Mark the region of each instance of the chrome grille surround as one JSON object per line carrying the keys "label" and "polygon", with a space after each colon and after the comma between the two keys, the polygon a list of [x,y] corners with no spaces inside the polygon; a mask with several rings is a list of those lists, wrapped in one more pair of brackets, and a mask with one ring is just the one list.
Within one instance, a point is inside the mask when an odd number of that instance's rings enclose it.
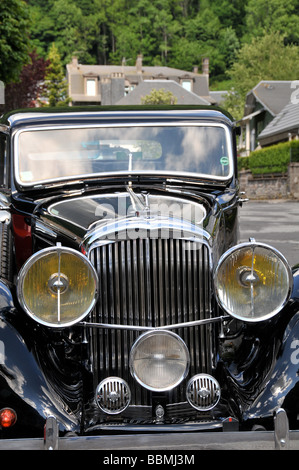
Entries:
{"label": "chrome grille surround", "polygon": [[220,386],[215,378],[207,374],[198,374],[189,380],[187,387],[186,395],[189,402],[193,407],[200,411],[207,411],[213,409],[218,403],[220,399]]}
{"label": "chrome grille surround", "polygon": [[[129,356],[132,345],[143,331],[159,328],[170,329],[175,325],[176,331],[186,344],[190,353],[190,362],[189,377],[200,372],[210,372],[213,364],[211,324],[211,254],[208,234],[192,224],[184,224],[184,233],[178,236],[177,226],[182,230],[182,224],[178,225],[169,220],[162,222],[133,219],[116,225],[127,230],[118,232],[113,240],[108,240],[112,231],[107,230],[92,234],[86,251],[98,274],[100,296],[96,307],[90,316],[88,326],[97,325],[98,327],[88,329],[90,336],[90,348],[95,387],[104,377],[115,376],[122,377],[129,385],[132,394],[131,405],[151,406],[150,393],[138,384],[129,373]],[[170,392],[169,405],[186,401],[185,383]],[[168,229],[168,236],[163,238],[157,229]],[[204,322],[200,326],[195,322]]]}
{"label": "chrome grille surround", "polygon": [[123,379],[116,377],[108,377],[101,382],[98,386],[96,390],[96,400],[97,404],[101,410],[108,414],[118,414],[124,411],[129,405],[131,397],[130,389],[127,383]]}

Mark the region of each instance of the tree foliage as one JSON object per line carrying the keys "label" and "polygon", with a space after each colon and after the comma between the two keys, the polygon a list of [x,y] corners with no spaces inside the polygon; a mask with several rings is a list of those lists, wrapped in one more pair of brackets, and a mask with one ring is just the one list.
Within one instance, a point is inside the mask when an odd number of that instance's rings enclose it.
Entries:
{"label": "tree foliage", "polygon": [[45,79],[45,90],[46,88],[45,97],[47,100],[47,104],[52,107],[57,106],[63,106],[67,105],[70,101],[70,97],[68,97],[68,88],[66,80],[59,53],[55,43],[53,43],[51,47],[49,52],[48,57],[49,64],[46,70]]}
{"label": "tree foliage", "polygon": [[147,105],[151,104],[152,105],[164,104],[169,105],[173,105],[177,103],[177,99],[173,94],[173,93],[164,89],[152,89],[150,93],[141,99],[141,103]]}
{"label": "tree foliage", "polygon": [[64,64],[68,62],[75,52],[81,63],[120,64],[124,59],[128,65],[133,65],[137,55],[141,53],[144,59],[144,65],[166,65],[177,68],[191,70],[195,66],[200,66],[203,57],[210,56],[211,72],[216,76],[223,76],[227,67],[231,64],[239,47],[242,30],[241,26],[244,14],[244,1],[238,0],[231,2],[227,0],[222,1],[218,0],[203,0],[199,2],[195,0],[96,0],[90,1],[68,0],[29,0],[29,6],[33,20],[30,35],[33,43],[38,52],[46,56],[51,43],[55,41]]}
{"label": "tree foliage", "polygon": [[234,88],[229,97],[234,106],[238,106],[245,93],[261,79],[271,78],[284,79],[293,68],[292,79],[297,67],[298,60],[295,52],[299,46],[299,30],[298,26],[299,0],[199,0],[25,0],[1,0],[0,5],[0,79],[6,82],[17,80],[23,66],[29,58],[28,52],[36,50],[37,55],[46,59],[54,41],[64,68],[74,54],[82,64],[121,64],[134,65],[137,55],[142,53],[144,65],[163,65],[189,71],[195,66],[200,70],[203,57],[210,57],[210,86],[220,89],[228,80]]}
{"label": "tree foliage", "polygon": [[44,77],[45,79],[46,68],[50,63],[37,55],[36,51],[29,54],[29,62],[23,66],[17,83],[12,82],[7,85],[5,91],[5,110],[10,110],[20,108],[26,108],[35,107],[40,98],[45,94]]}
{"label": "tree foliage", "polygon": [[296,80],[299,76],[299,47],[295,45],[285,44],[285,36],[279,33],[274,32],[270,32],[260,37],[254,37],[250,43],[245,43],[239,51],[236,59],[229,71],[234,87],[226,100],[225,106],[232,114],[237,119],[241,117],[243,112],[243,104],[247,93],[262,80]]}
{"label": "tree foliage", "polygon": [[0,5],[0,80],[5,83],[17,79],[24,63],[28,62],[29,44],[28,32],[29,28],[29,12],[26,3],[22,0],[1,0]]}

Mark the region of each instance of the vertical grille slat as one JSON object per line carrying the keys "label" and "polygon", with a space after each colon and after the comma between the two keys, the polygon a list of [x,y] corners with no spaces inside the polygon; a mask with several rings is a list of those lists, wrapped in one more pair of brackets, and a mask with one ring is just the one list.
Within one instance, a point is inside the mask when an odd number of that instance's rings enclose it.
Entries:
{"label": "vertical grille slat", "polygon": [[[139,238],[130,240],[123,240],[98,246],[91,251],[90,259],[96,269],[100,280],[99,299],[95,310],[92,314],[92,320],[103,323],[124,324],[154,327],[203,319],[210,315],[210,271],[208,246],[183,239],[161,239]],[[132,344],[142,332],[107,329],[93,329],[90,353],[94,356],[94,376],[97,383],[109,376],[118,376],[128,382],[132,390],[132,404],[147,404],[149,394],[134,382],[129,372],[129,355]],[[185,327],[175,331],[186,343],[191,355],[190,375],[202,372],[209,372],[211,361],[209,327],[206,325],[198,327]],[[171,394],[173,402],[183,399],[179,388]]]}

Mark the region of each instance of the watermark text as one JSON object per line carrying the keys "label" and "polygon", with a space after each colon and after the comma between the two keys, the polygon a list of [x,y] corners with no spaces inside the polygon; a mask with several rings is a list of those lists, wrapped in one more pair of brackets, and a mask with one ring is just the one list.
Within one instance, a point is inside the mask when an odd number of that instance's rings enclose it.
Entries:
{"label": "watermark text", "polygon": [[5,362],[5,353],[4,344],[1,340],[0,343],[0,364],[4,364]]}
{"label": "watermark text", "polygon": [[290,100],[292,104],[299,104],[299,80],[293,80],[291,83],[291,88],[295,90],[291,93],[291,97]]}

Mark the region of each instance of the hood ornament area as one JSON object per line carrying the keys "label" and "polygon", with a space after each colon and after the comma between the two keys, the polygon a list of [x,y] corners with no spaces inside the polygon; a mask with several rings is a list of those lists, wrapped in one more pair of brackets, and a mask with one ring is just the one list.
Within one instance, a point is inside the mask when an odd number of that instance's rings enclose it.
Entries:
{"label": "hood ornament area", "polygon": [[135,194],[131,184],[130,182],[126,189],[130,197],[132,206],[136,217],[140,217],[140,215],[144,216],[145,218],[149,218],[151,214],[151,212],[149,202],[149,196],[147,192],[142,192],[141,195],[143,200],[142,200]]}

